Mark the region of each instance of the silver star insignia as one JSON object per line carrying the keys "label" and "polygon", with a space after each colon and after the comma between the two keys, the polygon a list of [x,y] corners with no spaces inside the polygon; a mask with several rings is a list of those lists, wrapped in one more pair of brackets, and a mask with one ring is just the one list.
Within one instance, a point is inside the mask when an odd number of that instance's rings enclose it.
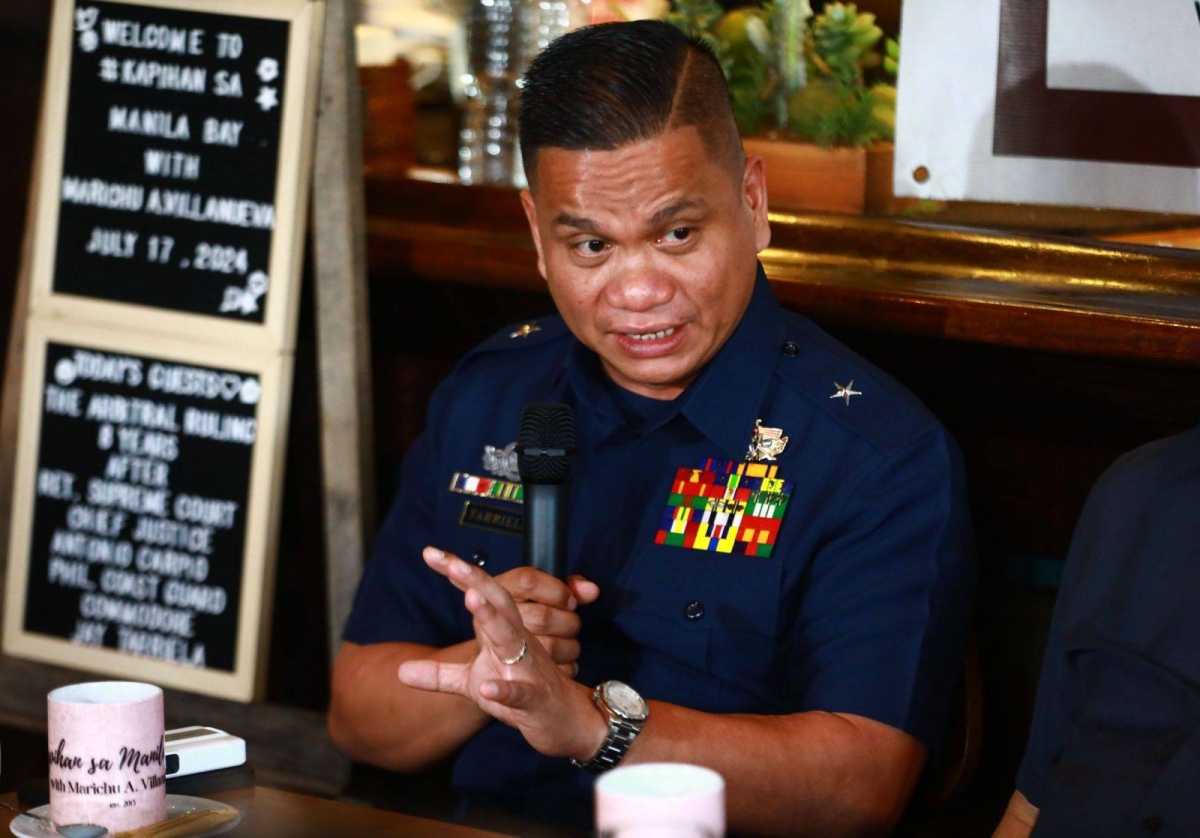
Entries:
{"label": "silver star insignia", "polygon": [[853,389],[854,382],[853,379],[845,386],[835,381],[834,384],[836,392],[828,398],[832,399],[843,398],[847,407],[850,403],[850,398],[853,396],[862,395],[862,393]]}

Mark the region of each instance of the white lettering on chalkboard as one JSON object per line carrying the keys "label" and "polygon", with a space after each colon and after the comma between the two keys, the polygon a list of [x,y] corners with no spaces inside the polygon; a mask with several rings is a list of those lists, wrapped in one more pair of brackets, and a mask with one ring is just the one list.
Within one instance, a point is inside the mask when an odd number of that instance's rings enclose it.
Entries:
{"label": "white lettering on chalkboard", "polygon": [[161,190],[156,188],[151,190],[146,200],[145,211],[151,214],[167,216],[201,222],[222,223],[240,227],[264,229],[273,229],[275,222],[274,204],[223,197],[208,197],[206,201],[199,195],[187,191]]}
{"label": "white lettering on chalkboard", "polygon": [[150,389],[177,396],[188,396],[231,401],[236,398],[249,382],[255,380],[230,373],[222,373],[194,367],[153,363],[149,369],[147,383]]}
{"label": "white lettering on chalkboard", "polygon": [[158,595],[159,578],[152,574],[142,574],[115,568],[106,568],[101,571],[99,583],[103,593],[121,596],[141,602],[156,600]]}
{"label": "white lettering on chalkboard", "polygon": [[99,178],[82,179],[71,176],[63,176],[61,198],[63,202],[134,212],[141,211],[144,205],[145,189],[142,185],[123,183],[110,183]]}
{"label": "white lettering on chalkboard", "polygon": [[257,422],[255,418],[230,415],[188,407],[184,410],[183,423],[183,434],[225,442],[234,442],[246,445],[252,445],[256,438]]}
{"label": "white lettering on chalkboard", "polygon": [[165,632],[187,638],[194,637],[193,613],[149,603],[130,603],[98,593],[91,593],[80,597],[80,615],[88,619],[145,629]]}
{"label": "white lettering on chalkboard", "polygon": [[175,638],[151,632],[138,631],[118,626],[118,650],[140,656],[155,658],[193,667],[202,668],[206,663],[205,643],[190,644]]}
{"label": "white lettering on chalkboard", "polygon": [[160,430],[174,433],[179,430],[176,420],[176,405],[160,403],[145,399],[98,393],[91,396],[85,414],[87,419],[121,425],[132,425],[154,430]]}
{"label": "white lettering on chalkboard", "polygon": [[108,626],[104,624],[85,620],[77,620],[75,630],[71,638],[71,643],[90,646],[103,646]]}
{"label": "white lettering on chalkboard", "polygon": [[135,251],[138,232],[108,228],[94,227],[88,242],[85,246],[85,251],[103,257],[132,258]]}
{"label": "white lettering on chalkboard", "polygon": [[242,36],[236,33],[231,33],[219,32],[217,35],[217,57],[223,59],[236,59],[240,57],[243,51],[244,45]]}
{"label": "white lettering on chalkboard", "polygon": [[80,504],[74,504],[67,509],[66,524],[71,531],[86,531],[107,538],[116,536],[121,532],[128,517],[125,513],[102,509]]}
{"label": "white lettering on chalkboard", "polygon": [[156,149],[145,149],[143,153],[144,171],[147,175],[178,178],[188,180],[197,180],[200,176],[200,167],[201,159],[198,155],[181,152],[173,152]]}
{"label": "white lettering on chalkboard", "polygon": [[[187,578],[196,582],[202,582],[207,578],[209,571],[209,563],[207,558],[171,550],[142,546],[136,550],[136,568],[141,572],[155,572],[162,576],[174,578]],[[211,536],[211,528],[191,528],[197,530],[207,529]]]}
{"label": "white lettering on chalkboard", "polygon": [[106,478],[131,482],[154,487],[167,488],[169,476],[169,467],[159,460],[115,454],[109,457],[104,474]]}
{"label": "white lettering on chalkboard", "polygon": [[206,118],[203,124],[202,141],[207,144],[220,145],[230,147],[238,147],[244,123],[238,120],[222,120],[214,118]]}
{"label": "white lettering on chalkboard", "polygon": [[66,500],[72,499],[74,495],[74,482],[77,476],[67,471],[56,469],[41,468],[38,472],[37,479],[37,496]]}
{"label": "white lettering on chalkboard", "polygon": [[234,98],[242,98],[243,90],[240,73],[223,70],[217,70],[214,75],[214,95],[221,97]]}
{"label": "white lettering on chalkboard", "polygon": [[110,355],[83,350],[76,350],[70,359],[61,359],[55,367],[54,374],[57,382],[65,386],[78,379],[138,387],[144,379],[141,360],[124,356]]}
{"label": "white lettering on chalkboard", "polygon": [[47,579],[51,584],[55,584],[65,587],[90,591],[95,589],[94,583],[89,580],[89,566],[85,563],[77,561],[52,557],[47,565]]}
{"label": "white lettering on chalkboard", "polygon": [[204,29],[186,29],[153,24],[145,25],[135,22],[113,19],[105,19],[101,26],[102,42],[106,45],[151,50],[157,50],[175,54],[203,55],[204,51],[202,42]]}
{"label": "white lettering on chalkboard", "polygon": [[112,105],[109,110],[108,121],[108,130],[112,132],[132,134],[184,141],[191,139],[188,115],[161,110],[147,110]]}
{"label": "white lettering on chalkboard", "polygon": [[116,481],[111,481],[98,478],[89,478],[87,489],[87,502],[92,505],[118,509],[137,514],[150,514],[164,517],[168,515],[170,491],[158,489],[147,489]]}
{"label": "white lettering on chalkboard", "polygon": [[159,546],[176,547],[191,553],[212,554],[213,526],[196,526],[171,520],[139,516],[131,536],[132,540]]}
{"label": "white lettering on chalkboard", "polygon": [[167,605],[184,608],[213,615],[219,615],[225,611],[228,600],[226,590],[217,586],[195,585],[170,579],[163,587],[162,601]]}
{"label": "white lettering on chalkboard", "polygon": [[55,531],[51,545],[52,555],[69,557],[83,560],[90,564],[108,565],[126,567],[131,563],[133,554],[131,547],[127,542],[114,542],[108,539],[79,533],[66,532],[60,529]]}
{"label": "white lettering on chalkboard", "polygon": [[81,415],[83,390],[76,388],[65,388],[50,384],[46,386],[45,395],[45,412],[50,415],[77,417]]}
{"label": "white lettering on chalkboard", "polygon": [[[189,93],[204,94],[207,89],[207,69],[202,67],[162,63],[150,60],[126,59],[120,62],[119,76],[115,79],[104,79],[108,81],[119,81],[123,85]],[[216,90],[217,95],[225,95]]]}
{"label": "white lettering on chalkboard", "polygon": [[121,453],[138,456],[150,457],[171,462],[177,459],[179,455],[178,437],[174,434],[139,430],[141,429],[124,427],[117,430],[118,449]]}
{"label": "white lettering on chalkboard", "polygon": [[234,501],[210,499],[181,493],[176,499],[173,510],[175,519],[223,529],[231,529],[235,523],[235,515],[239,505]]}

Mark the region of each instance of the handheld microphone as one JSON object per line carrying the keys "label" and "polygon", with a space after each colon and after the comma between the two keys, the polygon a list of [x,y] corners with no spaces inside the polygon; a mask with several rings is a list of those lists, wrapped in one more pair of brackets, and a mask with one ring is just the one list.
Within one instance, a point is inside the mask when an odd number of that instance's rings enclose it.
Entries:
{"label": "handheld microphone", "polygon": [[518,469],[523,486],[525,543],[524,547],[525,563],[560,579],[565,579],[567,554],[568,483],[575,452],[575,433],[572,410],[568,404],[542,402],[527,404],[523,410],[517,447]]}

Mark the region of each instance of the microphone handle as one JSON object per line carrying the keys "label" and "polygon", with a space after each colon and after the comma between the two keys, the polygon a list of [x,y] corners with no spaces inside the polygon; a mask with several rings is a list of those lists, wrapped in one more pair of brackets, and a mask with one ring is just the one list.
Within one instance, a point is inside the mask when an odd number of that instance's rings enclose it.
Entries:
{"label": "microphone handle", "polygon": [[566,579],[566,547],[568,500],[568,484],[545,484],[525,483],[524,488],[525,526],[525,563],[562,580]]}

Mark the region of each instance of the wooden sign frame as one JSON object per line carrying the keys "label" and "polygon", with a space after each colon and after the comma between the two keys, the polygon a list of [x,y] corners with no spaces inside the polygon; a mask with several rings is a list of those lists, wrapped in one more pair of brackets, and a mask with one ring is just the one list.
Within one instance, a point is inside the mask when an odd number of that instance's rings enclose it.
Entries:
{"label": "wooden sign frame", "polygon": [[306,197],[311,179],[315,120],[309,116],[315,112],[324,5],[318,0],[118,0],[130,5],[290,21],[288,52],[276,180],[275,215],[268,272],[271,279],[263,324],[240,322],[224,317],[177,312],[157,307],[106,301],[55,292],[52,287],[67,125],[67,111],[73,37],[73,0],[55,0],[42,107],[43,125],[40,153],[41,178],[36,200],[30,303],[30,314],[73,318],[112,327],[126,327],[204,342],[293,351],[299,302],[299,282],[305,247]]}
{"label": "wooden sign frame", "polygon": [[[150,346],[143,336],[68,323],[33,319],[28,323],[19,433],[8,556],[3,645],[4,653],[85,670],[138,679],[248,702],[261,694],[265,680],[269,634],[275,586],[275,564],[282,499],[281,487],[286,446],[292,365],[290,357],[271,352],[254,353],[233,347],[200,346],[184,341],[155,340]],[[52,341],[100,351],[142,356],[195,366],[222,368],[258,375],[262,393],[257,408],[258,430],[252,454],[246,509],[234,671],[199,669],[104,648],[76,645],[65,639],[28,632],[24,629],[43,403],[46,345]]]}

